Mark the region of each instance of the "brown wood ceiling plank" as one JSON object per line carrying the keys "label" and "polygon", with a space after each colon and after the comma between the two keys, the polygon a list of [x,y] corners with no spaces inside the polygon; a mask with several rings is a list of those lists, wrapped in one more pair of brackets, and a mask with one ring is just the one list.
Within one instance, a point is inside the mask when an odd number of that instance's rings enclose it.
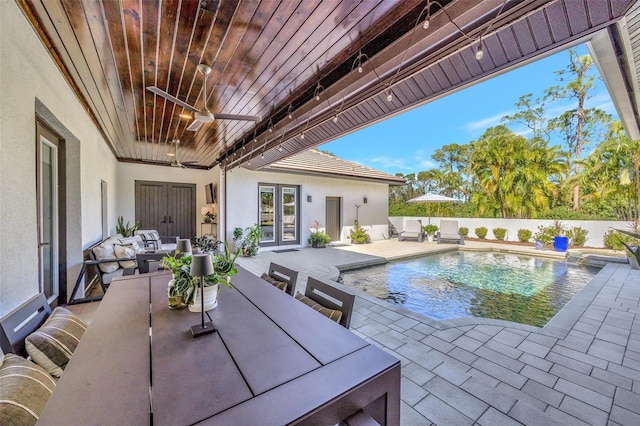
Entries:
{"label": "brown wood ceiling plank", "polygon": [[135,134],[135,112],[133,108],[133,103],[129,104],[125,98],[122,90],[120,78],[117,72],[117,66],[112,49],[111,41],[105,23],[102,6],[102,3],[91,0],[82,0],[82,5],[86,19],[87,25],[92,37],[95,52],[101,65],[101,69],[107,84],[111,101],[115,106],[120,124],[123,130],[126,140],[122,141],[125,155],[132,157],[135,151],[133,147],[133,142]]}
{"label": "brown wood ceiling plank", "polygon": [[156,121],[155,109],[157,96],[145,89],[149,86],[156,84],[156,68],[155,63],[157,59],[157,38],[159,24],[158,19],[160,7],[159,0],[145,0],[144,8],[140,10],[140,29],[141,33],[140,50],[140,56],[142,76],[143,93],[146,140],[148,143],[144,145],[147,152],[147,158],[152,158],[157,161],[157,148],[159,141],[158,136],[155,131]]}
{"label": "brown wood ceiling plank", "polygon": [[[293,50],[297,43],[292,39],[304,17],[318,5],[317,0],[299,3],[293,1],[281,3],[276,8],[271,1],[261,4],[248,24],[251,28],[260,28],[260,31],[253,31],[243,32],[239,45],[235,48],[236,56],[243,58],[243,62],[238,62],[224,69],[225,77],[219,77],[223,81],[229,81],[229,85],[221,86],[218,98],[219,104],[225,107],[224,113],[236,113],[241,114],[248,113],[255,114],[255,111],[248,111],[237,107],[238,100],[234,105],[231,101],[239,88],[246,94],[240,95],[250,102],[257,94],[260,99],[263,95],[255,84],[260,75],[265,74],[269,70],[282,68],[274,57],[287,45]],[[234,75],[232,86],[229,75]],[[237,123],[237,125],[245,127],[246,123]],[[206,131],[202,138],[207,137]],[[230,138],[234,137],[229,133]],[[229,127],[229,123],[224,124]]]}
{"label": "brown wood ceiling plank", "polygon": [[[37,2],[33,3],[35,13],[42,18],[43,27],[57,48],[64,65],[74,80],[78,82],[78,87],[90,106],[92,110],[96,111],[96,116],[108,140],[113,146],[119,156],[122,149],[115,143],[119,135],[111,122],[105,120],[111,119],[105,109],[96,85],[87,74],[87,65],[72,28],[61,4],[57,1],[48,1],[43,3]],[[72,58],[78,58],[77,62]],[[56,21],[56,26],[52,23]],[[84,76],[88,80],[83,80]]]}
{"label": "brown wood ceiling plank", "polygon": [[[341,41],[346,40],[351,42],[355,41],[358,46],[371,38],[371,35],[366,35],[367,32],[371,32],[370,27],[374,21],[378,27],[386,26],[398,19],[398,7],[392,10],[394,3],[386,1],[380,4],[372,11],[365,11],[367,14],[357,22],[353,16],[348,17],[349,22],[355,22],[350,26],[345,28],[345,31],[352,33],[357,32],[361,36],[356,40],[352,40],[344,37],[340,38]],[[347,57],[353,54],[358,49],[351,46],[352,47],[338,51],[338,55],[347,55]],[[313,90],[314,82],[312,77],[304,86],[309,86],[311,91]],[[405,8],[409,6],[413,7],[413,2],[402,2],[401,6]],[[329,43],[331,48],[338,50],[336,46],[340,47],[335,43]],[[327,66],[317,74],[322,75],[327,72]],[[298,80],[302,80],[299,74],[294,70],[290,73],[298,76]],[[333,57],[334,54],[324,52],[323,55],[327,57]],[[370,2],[365,2],[368,9],[372,7]],[[286,103],[280,107],[286,108]],[[308,65],[304,64],[307,70]],[[316,47],[316,50],[321,48]],[[298,92],[303,89],[295,91]],[[363,28],[358,27],[359,25]]]}
{"label": "brown wood ceiling plank", "polygon": [[[110,39],[111,48],[118,71],[121,89],[125,102],[127,112],[133,119],[133,138],[137,139],[140,132],[140,125],[136,102],[137,102],[132,85],[132,78],[130,74],[128,53],[126,49],[125,31],[121,14],[119,2],[113,1],[100,2],[102,9],[105,22]],[[140,147],[134,144],[134,152],[131,158],[138,159],[142,158]]]}
{"label": "brown wood ceiling plank", "polygon": [[[370,10],[375,4],[371,2],[365,2],[357,5],[356,9],[343,8],[331,10],[331,14],[317,16],[316,10],[300,28],[290,42],[292,52],[297,52],[297,55],[291,55],[289,51],[285,51],[285,61],[276,74],[268,77],[268,81],[283,81],[279,87],[275,87],[276,92],[265,93],[265,101],[261,104],[269,107],[257,113],[264,115],[270,113],[271,105],[279,103],[299,87],[309,86],[312,92],[317,81],[310,77],[315,74],[322,75],[323,71],[317,68],[319,58],[331,57],[330,49],[338,50],[339,44],[335,42],[336,37],[342,43],[349,44],[355,41],[345,35],[350,31],[357,32],[353,30],[370,14]],[[337,27],[341,28],[343,32],[332,38],[330,30]],[[322,20],[331,24],[321,24]],[[321,9],[321,12],[326,12],[326,9]],[[293,86],[287,85],[292,83],[296,82]],[[341,24],[348,20],[346,25]],[[294,49],[295,45],[300,47]],[[258,88],[252,91],[257,92]]]}
{"label": "brown wood ceiling plank", "polygon": [[[155,85],[161,89],[166,91],[169,84],[171,66],[173,59],[176,25],[178,21],[179,8],[180,0],[167,0],[160,3],[159,17],[160,21],[158,25],[156,58],[154,62],[155,68]],[[174,104],[158,96],[155,96],[155,108],[154,113],[160,119],[157,119],[154,127],[154,133],[160,144],[167,144],[170,140],[169,133],[173,122],[182,120],[178,115],[187,111],[182,108],[176,108]],[[167,157],[161,158],[159,154],[155,160],[167,160]],[[166,64],[162,67],[160,64]]]}

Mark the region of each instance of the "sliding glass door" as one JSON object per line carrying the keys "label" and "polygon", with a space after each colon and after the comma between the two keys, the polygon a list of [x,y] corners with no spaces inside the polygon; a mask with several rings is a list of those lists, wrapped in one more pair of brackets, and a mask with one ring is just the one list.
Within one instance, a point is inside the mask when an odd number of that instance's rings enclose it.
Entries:
{"label": "sliding glass door", "polygon": [[39,151],[38,174],[39,179],[38,186],[38,225],[39,243],[38,243],[40,263],[39,267],[40,287],[50,303],[58,296],[59,291],[58,250],[58,183],[57,179],[58,171],[58,149],[54,141],[50,141],[41,135],[38,147]]}

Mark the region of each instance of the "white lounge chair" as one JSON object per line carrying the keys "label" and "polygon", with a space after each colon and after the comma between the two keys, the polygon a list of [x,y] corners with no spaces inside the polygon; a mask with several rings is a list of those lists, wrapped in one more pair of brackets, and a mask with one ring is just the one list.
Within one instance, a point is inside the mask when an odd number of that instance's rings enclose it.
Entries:
{"label": "white lounge chair", "polygon": [[464,245],[464,235],[459,234],[458,221],[452,220],[441,220],[440,225],[440,229],[437,234],[437,243],[440,244],[444,240],[455,241],[459,243],[460,245]]}
{"label": "white lounge chair", "polygon": [[420,220],[407,220],[405,224],[405,229],[398,234],[398,240],[402,241],[407,238],[416,238],[418,242],[422,242],[424,238],[424,234]]}

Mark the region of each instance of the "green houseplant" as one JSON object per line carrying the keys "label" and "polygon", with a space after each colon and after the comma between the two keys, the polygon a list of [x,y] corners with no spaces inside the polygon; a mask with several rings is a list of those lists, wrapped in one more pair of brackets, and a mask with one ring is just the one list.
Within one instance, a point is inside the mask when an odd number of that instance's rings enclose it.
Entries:
{"label": "green houseplant", "polygon": [[133,236],[135,231],[139,229],[139,221],[136,221],[134,225],[131,227],[128,220],[125,226],[123,216],[119,216],[117,220],[116,229],[115,227],[116,233],[121,235],[124,237],[129,237]]}
{"label": "green houseplant", "polygon": [[356,221],[354,227],[350,230],[350,234],[348,237],[353,244],[364,244],[370,242],[370,237],[367,233]]}
{"label": "green houseplant", "polygon": [[[257,223],[252,226],[246,228],[245,231],[246,233],[240,245],[242,255],[246,257],[250,257],[254,256],[258,253],[260,240],[262,237],[262,233],[260,227],[261,226]],[[234,232],[234,238],[235,236],[235,230]]]}
{"label": "green houseplant", "polygon": [[[169,284],[168,292],[170,308],[175,309],[179,309],[188,305],[191,310],[199,312],[199,305],[196,298],[200,296],[198,290],[200,281],[198,277],[192,277],[190,274],[192,256],[180,256],[177,252],[175,256],[170,254],[163,257],[162,261],[164,267],[172,272],[173,276],[173,284]],[[204,277],[204,291],[210,288],[209,292],[213,293],[213,296],[217,295],[219,289],[219,285],[231,286],[230,281],[231,277],[237,273],[235,266],[235,262],[239,254],[239,251],[232,252],[228,244],[225,244],[223,250],[212,256],[212,261],[214,268],[214,274]],[[217,303],[214,296],[213,301],[213,306],[208,306],[211,310]],[[207,295],[205,295],[205,302],[207,299]],[[206,306],[204,310],[208,310]]]}
{"label": "green houseplant", "polygon": [[321,226],[320,222],[316,219],[315,219],[310,229],[311,233],[307,241],[314,248],[322,248],[326,246],[331,240],[329,236]]}
{"label": "green houseplant", "polygon": [[431,224],[429,224],[422,227],[423,231],[427,236],[427,241],[432,242],[435,235],[439,228],[437,225]]}

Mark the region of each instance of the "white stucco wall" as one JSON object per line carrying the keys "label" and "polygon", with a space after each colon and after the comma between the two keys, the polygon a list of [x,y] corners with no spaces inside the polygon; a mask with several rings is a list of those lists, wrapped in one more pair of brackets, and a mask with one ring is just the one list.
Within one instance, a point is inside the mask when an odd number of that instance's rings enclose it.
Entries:
{"label": "white stucco wall", "polygon": [[[300,227],[301,235],[300,244],[306,246],[310,232],[309,227],[316,218],[325,226],[326,208],[325,203],[326,197],[342,197],[342,242],[348,242],[347,236],[356,218],[356,204],[360,205],[358,217],[361,224],[373,240],[380,240],[387,231],[388,207],[388,185],[383,183],[324,177],[261,171],[253,171],[239,168],[227,173],[227,238],[231,240],[234,227],[246,228],[258,222],[258,183],[300,185]],[[309,195],[313,198],[311,202],[306,202]],[[365,196],[368,200],[367,204],[362,203]]]}
{"label": "white stucco wall", "polygon": [[[517,234],[519,229],[528,229],[535,235],[541,225],[545,227],[553,225],[553,220],[523,219],[495,219],[431,217],[431,223],[439,226],[441,220],[457,220],[459,227],[467,227],[469,230],[469,236],[475,238],[475,229],[484,226],[488,229],[486,239],[490,240],[495,239],[492,230],[496,228],[503,228],[507,229],[506,241],[518,241],[518,236]],[[587,240],[584,246],[593,247],[603,247],[603,235],[613,228],[631,230],[628,222],[620,221],[592,221],[570,220],[561,220],[562,223],[565,228],[580,227],[588,231]],[[407,219],[421,219],[424,226],[429,222],[429,217],[389,217],[390,221],[394,224],[399,233],[403,228],[404,224]]]}
{"label": "white stucco wall", "polygon": [[[110,182],[110,197],[115,193],[114,177],[116,161],[97,130],[48,53],[14,1],[0,1],[0,108],[0,317],[39,292],[38,273],[36,187],[35,166],[36,162],[35,105],[37,98],[65,128],[80,141],[80,153],[72,153],[81,170],[68,170],[69,175],[81,180],[80,190],[68,195],[70,205],[81,206],[82,223],[69,223],[74,229],[70,233],[80,232],[84,242],[100,234],[100,178]],[[72,254],[68,253],[68,287],[73,287],[82,253],[77,250]]]}
{"label": "white stucco wall", "polygon": [[[135,180],[168,182],[191,183],[196,184],[196,226],[196,231],[199,237],[201,231],[200,226],[201,221],[200,208],[206,206],[205,191],[205,185],[213,183],[219,187],[219,171],[217,167],[211,170],[187,169],[130,163],[118,163],[117,168],[115,208],[114,221],[122,214],[125,222],[135,223]],[[115,221],[113,226],[110,230],[110,234],[115,234]],[[188,239],[193,236],[180,236]],[[219,213],[217,204],[215,213]],[[209,229],[204,229],[205,233]]]}

